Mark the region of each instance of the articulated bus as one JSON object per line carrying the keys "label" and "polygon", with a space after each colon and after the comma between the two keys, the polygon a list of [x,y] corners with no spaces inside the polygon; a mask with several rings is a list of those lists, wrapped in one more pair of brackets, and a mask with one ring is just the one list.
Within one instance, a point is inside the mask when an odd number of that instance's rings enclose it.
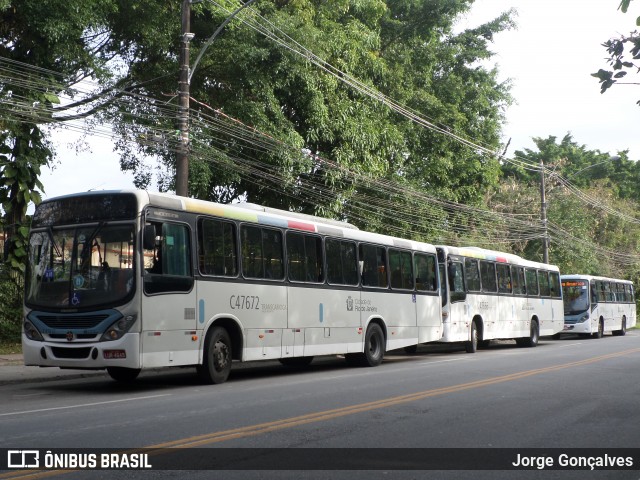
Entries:
{"label": "articulated bus", "polygon": [[515,255],[472,247],[459,247],[437,246],[441,283],[443,326],[443,337],[440,342],[464,342],[467,352],[474,353],[479,345],[487,345],[491,339],[515,339],[518,345],[535,347],[540,336],[551,336],[563,330],[562,295],[559,270],[557,266],[528,261]]}
{"label": "articulated bus", "polygon": [[625,335],[627,329],[636,326],[636,309],[634,287],[631,281],[596,276],[571,274],[573,275],[561,275],[564,303],[565,324],[563,333],[572,333],[600,338],[606,333],[610,332],[614,335]]}
{"label": "articulated bus", "polygon": [[433,245],[365,232],[344,223],[250,205],[224,205],[144,191],[79,193],[46,200],[37,207],[33,216],[25,292],[25,315],[22,340],[25,365],[106,370],[114,380],[133,381],[144,367],[195,366],[205,383],[221,383],[227,380],[233,361],[277,359],[286,364],[307,365],[317,355],[344,354],[348,362],[369,366],[381,364],[385,351],[438,340],[443,336],[436,250]]}

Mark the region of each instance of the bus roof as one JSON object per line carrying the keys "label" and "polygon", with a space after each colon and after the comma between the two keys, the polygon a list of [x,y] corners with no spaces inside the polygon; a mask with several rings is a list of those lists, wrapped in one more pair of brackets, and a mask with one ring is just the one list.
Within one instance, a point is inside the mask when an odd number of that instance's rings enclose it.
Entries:
{"label": "bus roof", "polygon": [[608,277],[597,276],[584,274],[561,274],[561,280],[575,280],[604,281],[624,283],[629,284],[633,284],[633,282],[629,280],[619,279],[612,278]]}
{"label": "bus roof", "polygon": [[147,205],[198,214],[212,215],[233,220],[250,222],[272,227],[287,228],[354,240],[375,243],[383,245],[432,253],[436,253],[435,247],[430,244],[359,230],[353,225],[345,222],[265,207],[253,204],[222,204],[164,193],[149,192],[142,190],[106,190],[100,191],[81,192],[47,199],[44,203],[64,199],[113,194],[114,195],[134,195],[137,199],[139,208],[143,208]]}
{"label": "bus roof", "polygon": [[435,246],[443,251],[447,254],[457,255],[465,257],[473,258],[517,265],[533,268],[543,269],[555,271],[559,271],[558,266],[528,260],[514,254],[475,247],[458,247],[442,245]]}

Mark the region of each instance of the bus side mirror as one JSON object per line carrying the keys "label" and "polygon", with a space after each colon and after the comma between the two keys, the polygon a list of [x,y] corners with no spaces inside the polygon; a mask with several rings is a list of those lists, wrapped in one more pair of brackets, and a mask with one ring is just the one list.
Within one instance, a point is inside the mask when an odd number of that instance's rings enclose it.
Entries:
{"label": "bus side mirror", "polygon": [[143,232],[143,248],[146,250],[154,250],[156,246],[156,230],[155,225],[145,225]]}

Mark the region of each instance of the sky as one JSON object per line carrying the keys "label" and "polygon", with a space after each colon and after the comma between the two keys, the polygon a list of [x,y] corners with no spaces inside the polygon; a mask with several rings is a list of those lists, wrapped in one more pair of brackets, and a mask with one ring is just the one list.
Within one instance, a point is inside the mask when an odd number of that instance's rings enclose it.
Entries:
{"label": "sky", "polygon": [[[625,15],[617,9],[620,0],[476,0],[472,10],[460,21],[458,28],[479,25],[496,17],[503,12],[515,7],[517,28],[497,35],[491,48],[496,54],[489,64],[498,66],[501,81],[512,81],[512,95],[517,102],[506,111],[507,122],[503,130],[503,144],[512,139],[506,156],[513,156],[516,150],[535,149],[532,138],[554,136],[560,140],[569,132],[578,144],[615,155],[619,151],[628,149],[631,160],[640,159],[640,136],[637,131],[640,118],[640,106],[635,104],[640,98],[640,86],[624,85],[611,87],[605,94],[600,94],[599,82],[589,75],[606,66],[603,42],[610,38],[633,30],[638,12],[632,9]],[[89,139],[90,152],[85,149],[78,153],[71,146],[80,136],[67,132],[54,136],[59,161],[53,169],[45,168],[41,177],[45,190],[44,198],[93,189],[97,190],[133,188],[133,174],[120,172],[118,157],[113,151],[111,140],[103,138]]]}

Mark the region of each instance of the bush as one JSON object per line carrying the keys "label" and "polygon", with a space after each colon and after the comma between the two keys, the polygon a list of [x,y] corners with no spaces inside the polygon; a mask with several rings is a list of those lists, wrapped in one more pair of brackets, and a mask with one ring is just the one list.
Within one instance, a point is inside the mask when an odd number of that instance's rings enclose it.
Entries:
{"label": "bush", "polygon": [[12,278],[8,275],[3,273],[0,267],[0,343],[15,343],[20,342],[21,328],[23,309],[22,305],[23,299],[23,290],[21,278]]}

